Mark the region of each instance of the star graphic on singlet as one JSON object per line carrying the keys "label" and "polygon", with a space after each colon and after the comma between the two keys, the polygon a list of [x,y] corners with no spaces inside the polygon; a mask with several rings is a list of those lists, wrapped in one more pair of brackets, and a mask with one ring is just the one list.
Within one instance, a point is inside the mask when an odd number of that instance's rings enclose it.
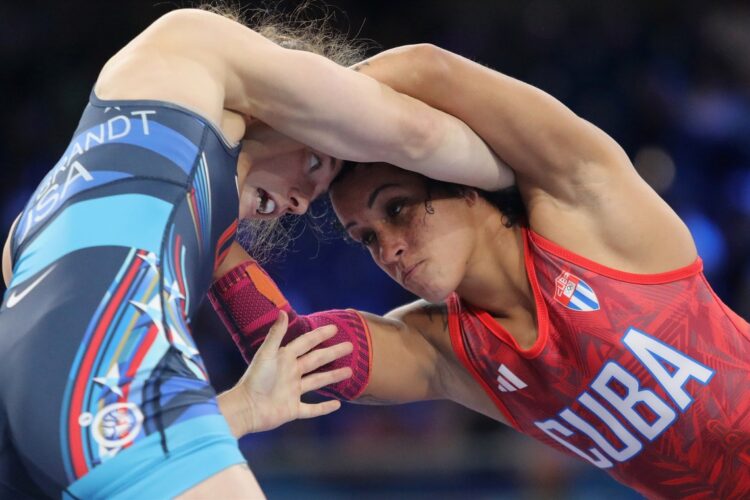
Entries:
{"label": "star graphic on singlet", "polygon": [[135,327],[149,326],[151,322],[156,325],[160,333],[164,333],[162,322],[162,308],[161,301],[158,294],[157,294],[152,297],[150,301],[146,304],[132,300],[130,302],[131,304],[143,313]]}
{"label": "star graphic on singlet", "polygon": [[174,328],[170,325],[171,342],[173,346],[179,350],[186,361],[192,361],[192,358],[200,352],[194,347],[186,342],[182,335]]}
{"label": "star graphic on singlet", "polygon": [[173,302],[179,299],[185,300],[185,296],[181,293],[178,282],[175,280],[169,288],[168,291],[169,293],[168,302]]}
{"label": "star graphic on singlet", "polygon": [[154,252],[149,252],[145,255],[137,254],[137,257],[141,259],[148,264],[150,268],[156,272],[158,272],[158,260],[159,260]]}
{"label": "star graphic on singlet", "polygon": [[122,397],[123,395],[121,388],[121,386],[125,385],[131,381],[133,377],[122,377],[119,370],[119,364],[115,362],[104,377],[94,377],[93,380],[95,383],[99,384],[105,388],[105,392],[102,397],[106,396],[108,391]]}

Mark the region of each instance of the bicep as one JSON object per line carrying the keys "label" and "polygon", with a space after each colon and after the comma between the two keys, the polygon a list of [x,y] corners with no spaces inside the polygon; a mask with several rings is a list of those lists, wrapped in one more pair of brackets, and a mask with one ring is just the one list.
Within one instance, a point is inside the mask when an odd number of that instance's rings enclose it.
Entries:
{"label": "bicep", "polygon": [[[400,93],[365,75],[343,67],[324,57],[308,52],[283,48],[243,25],[210,13],[188,10],[169,15],[144,33],[144,44],[170,55],[170,62],[180,61],[178,68],[186,74],[199,76],[202,87],[223,90],[223,109],[257,118],[286,135],[324,153],[347,160],[391,163],[444,181],[464,183],[488,189],[500,188],[512,183],[512,175],[481,139],[463,122],[412,97]],[[216,92],[198,92],[195,85],[180,84],[184,100],[198,93],[216,95]],[[205,100],[200,108],[215,109],[217,102]]]}
{"label": "bicep", "polygon": [[[497,189],[513,184],[513,173],[469,126],[454,116],[434,108],[415,98],[398,92],[366,75],[340,66],[325,58],[314,54],[277,48],[267,48],[277,54],[273,57],[263,57],[270,62],[262,67],[264,83],[247,90],[252,92],[252,110],[256,116],[276,129],[295,139],[333,156],[353,161],[372,162],[382,161],[444,181],[471,185],[487,189]],[[248,84],[261,76],[241,79]]]}
{"label": "bicep", "polygon": [[580,196],[577,186],[602,182],[614,171],[630,170],[630,161],[620,146],[602,130],[577,115],[560,101],[538,88],[460,57],[452,57],[452,66],[458,68],[453,80],[462,90],[452,93],[452,99],[447,99],[454,113],[465,121],[505,160],[512,165],[522,182],[539,187],[561,200],[576,201]]}
{"label": "bicep", "polygon": [[382,155],[379,160],[386,161],[407,153],[411,142],[421,144],[424,138],[419,135],[431,129],[429,120],[434,117],[427,106],[409,97],[401,95],[371,78],[343,67],[324,57],[313,53],[281,47],[248,27],[215,14],[199,10],[185,9],[167,14],[143,33],[140,45],[169,55],[171,60],[192,61],[192,71],[216,83],[223,91],[224,108],[265,122],[275,129],[309,146],[335,156],[353,160],[371,160],[374,154]]}
{"label": "bicep", "polygon": [[443,398],[438,382],[439,356],[435,348],[424,338],[420,332],[399,320],[363,313],[370,331],[372,360],[369,383],[360,397],[353,402],[367,404],[395,404]]}

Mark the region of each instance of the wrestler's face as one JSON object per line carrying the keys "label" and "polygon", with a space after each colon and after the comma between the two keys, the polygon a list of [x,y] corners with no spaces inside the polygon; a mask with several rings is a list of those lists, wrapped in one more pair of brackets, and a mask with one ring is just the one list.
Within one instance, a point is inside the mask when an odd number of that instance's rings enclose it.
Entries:
{"label": "wrestler's face", "polygon": [[385,164],[358,167],[332,186],[330,195],[335,212],[350,237],[367,248],[376,264],[404,288],[431,302],[440,302],[456,289],[463,279],[472,251],[475,234],[471,220],[472,203],[465,197],[431,191],[424,177]]}
{"label": "wrestler's face", "polygon": [[288,213],[300,215],[306,212],[311,202],[327,190],[329,185],[340,169],[341,162],[290,139],[266,127],[265,130],[244,141],[238,164],[238,180],[241,186],[240,197],[240,219],[273,219]]}

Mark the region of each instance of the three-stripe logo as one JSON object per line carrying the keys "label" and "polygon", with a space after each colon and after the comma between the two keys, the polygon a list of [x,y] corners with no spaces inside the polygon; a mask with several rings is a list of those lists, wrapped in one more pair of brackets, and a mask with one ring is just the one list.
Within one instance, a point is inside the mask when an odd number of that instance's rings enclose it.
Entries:
{"label": "three-stripe logo", "polygon": [[524,382],[507,367],[503,364],[501,364],[498,369],[498,374],[497,378],[498,384],[498,389],[502,392],[513,392],[527,387],[527,384]]}

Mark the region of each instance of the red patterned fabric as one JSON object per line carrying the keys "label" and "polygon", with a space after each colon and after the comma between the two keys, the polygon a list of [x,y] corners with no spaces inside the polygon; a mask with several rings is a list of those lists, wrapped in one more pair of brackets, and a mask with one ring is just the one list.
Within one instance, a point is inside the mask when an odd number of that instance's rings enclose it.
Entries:
{"label": "red patterned fabric", "polygon": [[365,320],[353,310],[334,310],[299,316],[290,306],[270,276],[253,260],[238,265],[211,286],[208,297],[220,318],[231,334],[246,361],[250,362],[282,309],[287,313],[289,321],[288,329],[282,344],[285,345],[301,335],[324,325],[335,324],[339,330],[335,336],[318,346],[322,348],[350,340],[353,345],[353,352],[322,367],[317,371],[326,371],[347,366],[351,367],[353,374],[351,378],[316,391],[323,395],[344,400],[357,399],[369,381],[371,358],[370,339]]}
{"label": "red patterned fabric", "polygon": [[614,478],[651,498],[750,498],[750,398],[746,395],[750,385],[750,325],[722,304],[705,280],[700,259],[683,269],[656,275],[638,275],[611,270],[568,251],[525,229],[525,262],[537,306],[538,339],[530,349],[523,351],[514,340],[487,312],[475,309],[454,295],[449,299],[451,340],[458,356],[515,428],[565,453],[587,460],[610,473]]}

